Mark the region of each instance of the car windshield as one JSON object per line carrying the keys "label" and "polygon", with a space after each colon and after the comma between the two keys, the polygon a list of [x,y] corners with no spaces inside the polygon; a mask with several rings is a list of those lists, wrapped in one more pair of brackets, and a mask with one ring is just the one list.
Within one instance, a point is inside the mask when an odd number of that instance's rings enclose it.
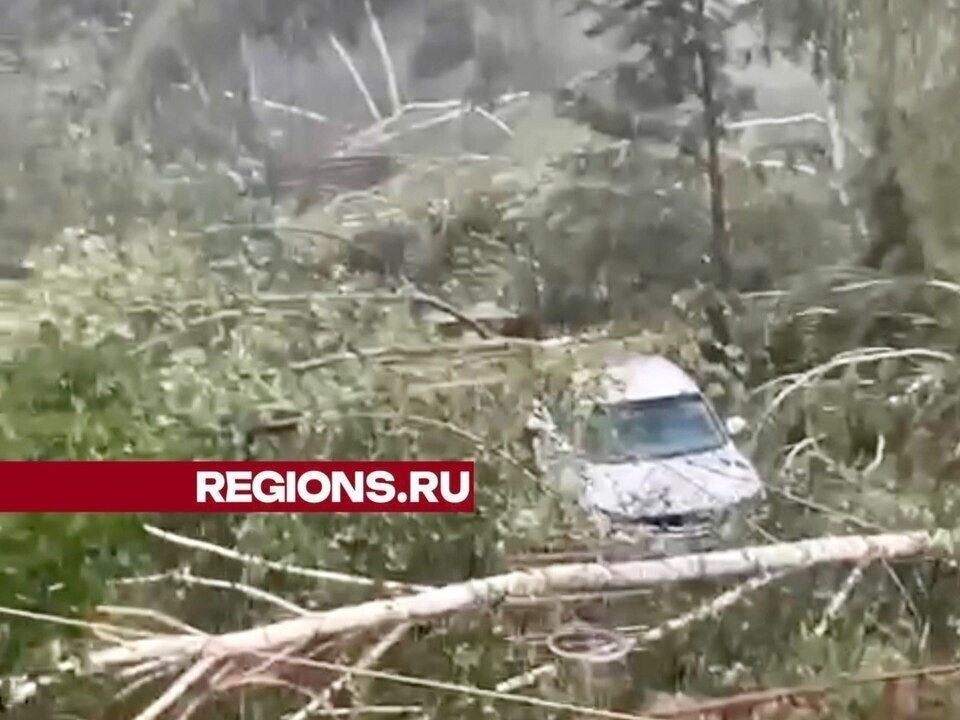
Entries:
{"label": "car windshield", "polygon": [[664,399],[615,403],[598,407],[587,424],[584,449],[589,459],[595,462],[619,462],[632,459],[655,459],[709,451],[722,446],[727,441],[713,415],[699,396],[683,396]]}

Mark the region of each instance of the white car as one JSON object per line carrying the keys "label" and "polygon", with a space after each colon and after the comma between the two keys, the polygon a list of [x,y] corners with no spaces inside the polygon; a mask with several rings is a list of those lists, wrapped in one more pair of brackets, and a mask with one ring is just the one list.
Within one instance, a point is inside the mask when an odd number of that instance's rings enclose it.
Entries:
{"label": "white car", "polygon": [[538,461],[546,477],[575,498],[583,508],[601,518],[614,540],[635,542],[641,534],[654,553],[687,552],[709,548],[734,534],[764,496],[764,487],[754,466],[737,448],[731,438],[746,429],[743,419],[734,417],[723,424],[695,382],[681,368],[661,356],[641,356],[605,368],[601,374],[599,397],[579,420],[573,422],[573,432],[562,433],[542,407],[531,420],[529,427],[535,432]]}

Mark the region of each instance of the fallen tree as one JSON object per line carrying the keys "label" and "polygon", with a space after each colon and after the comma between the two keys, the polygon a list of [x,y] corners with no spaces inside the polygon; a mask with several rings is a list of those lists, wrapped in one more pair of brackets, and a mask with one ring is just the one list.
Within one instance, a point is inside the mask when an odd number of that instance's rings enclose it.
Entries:
{"label": "fallen tree", "polygon": [[95,672],[143,662],[180,662],[198,658],[283,653],[284,649],[325,638],[331,639],[406,622],[429,622],[458,612],[495,607],[508,598],[545,596],[569,590],[606,590],[652,586],[715,578],[773,573],[835,563],[859,563],[869,559],[887,560],[917,558],[945,552],[951,543],[948,532],[915,532],[829,537],[658,559],[605,564],[599,563],[560,564],[457,583],[397,598],[375,600],[217,636],[190,634],[171,634],[130,641],[90,653],[87,666]]}

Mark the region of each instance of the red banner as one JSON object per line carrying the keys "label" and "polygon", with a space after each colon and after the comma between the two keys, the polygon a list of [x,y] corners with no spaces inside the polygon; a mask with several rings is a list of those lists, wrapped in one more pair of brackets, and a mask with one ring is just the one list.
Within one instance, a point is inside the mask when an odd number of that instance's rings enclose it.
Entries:
{"label": "red banner", "polygon": [[374,462],[120,462],[0,462],[0,512],[323,512],[471,513],[474,509],[474,462]]}

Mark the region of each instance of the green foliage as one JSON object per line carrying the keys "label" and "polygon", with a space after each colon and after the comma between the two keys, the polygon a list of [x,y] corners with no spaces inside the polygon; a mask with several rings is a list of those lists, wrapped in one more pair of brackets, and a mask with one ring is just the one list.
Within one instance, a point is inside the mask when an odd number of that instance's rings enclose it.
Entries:
{"label": "green foliage", "polygon": [[[131,354],[121,338],[110,336],[89,345],[62,335],[49,321],[40,327],[40,341],[19,351],[0,368],[0,458],[11,460],[57,460],[186,459],[208,456],[215,448],[217,437],[208,431],[172,414],[158,373]],[[128,515],[87,515],[8,514],[0,518],[0,561],[5,571],[0,587],[0,605],[72,617],[84,617],[109,594],[105,582],[152,566],[139,519]],[[0,644],[0,668],[47,670],[64,657],[49,655],[58,643],[83,636],[81,631],[16,618],[5,627]]]}
{"label": "green foliage", "polygon": [[[593,21],[585,33],[589,36],[613,34],[624,49],[640,48],[642,60],[621,62],[616,69],[612,92],[619,107],[637,118],[632,121],[637,137],[643,138],[646,129],[662,128],[662,123],[649,123],[660,112],[670,125],[669,110],[685,106],[690,100],[705,101],[706,86],[702,79],[701,62],[707,63],[712,73],[709,103],[714,109],[725,108],[736,114],[751,104],[748,91],[735,85],[727,71],[726,33],[756,13],[755,3],[732,3],[725,0],[639,0],[606,0],[602,2],[577,2],[574,11],[588,15]],[[677,137],[702,136],[706,120],[698,111],[686,123]],[[699,140],[695,149],[687,147],[681,149],[700,157]],[[706,107],[699,107],[705,115]]]}
{"label": "green foliage", "polygon": [[59,339],[55,326],[45,325],[41,332],[47,336],[40,345],[23,350],[0,370],[0,458],[31,460],[89,460],[106,459],[189,458],[204,454],[211,441],[201,429],[180,423],[169,415],[160,378],[130,354],[120,338],[109,338],[91,347]]}
{"label": "green foliage", "polygon": [[[23,108],[10,109],[13,124],[23,129],[3,144],[6,151],[0,158],[2,198],[0,217],[0,245],[6,256],[22,257],[29,248],[46,245],[66,228],[123,239],[151,227],[160,232],[193,229],[228,220],[249,220],[252,203],[239,202],[237,180],[202,156],[181,145],[171,163],[158,163],[156,149],[146,142],[119,145],[97,134],[95,124],[105,76],[99,62],[106,36],[97,26],[59,36],[55,43],[30,47],[24,77],[30,88],[23,99]],[[197,204],[197,193],[201,193],[206,201]]]}
{"label": "green foliage", "polygon": [[[3,566],[3,578],[0,584],[0,605],[25,610],[62,616],[82,618],[91,616],[93,608],[110,594],[105,584],[109,579],[127,576],[151,565],[144,534],[137,518],[129,515],[51,514],[5,514],[0,517],[0,562]],[[14,617],[0,624],[0,672],[50,671],[71,655],[70,640],[88,639],[87,630],[61,626]]]}
{"label": "green foliage", "polygon": [[[772,296],[737,299],[697,285],[708,227],[701,174],[685,162],[658,158],[647,143],[612,145],[532,113],[507,159],[411,169],[376,196],[337,198],[307,232],[209,228],[210,224],[248,218],[259,206],[239,198],[228,174],[184,153],[175,165],[158,164],[156,155],[105,143],[82,128],[103,98],[90,91],[74,109],[62,94],[48,97],[49,127],[32,150],[2,219],[6,233],[20,227],[50,246],[36,253],[38,273],[3,310],[10,358],[0,369],[0,457],[69,459],[210,457],[475,458],[478,513],[463,517],[271,515],[156,518],[154,523],[269,558],[386,579],[439,583],[502,571],[510,552],[591,535],[575,514],[533,477],[521,425],[534,397],[573,406],[570,378],[580,361],[546,364],[516,347],[450,350],[411,320],[402,296],[383,303],[358,294],[318,238],[354,223],[379,226],[389,214],[417,227],[423,281],[448,298],[501,297],[537,310],[556,327],[665,325],[667,338],[647,346],[689,366],[720,405],[754,417],[754,450],[772,497],[747,538],[762,541],[874,528],[951,527],[957,523],[956,458],[960,381],[950,357],[958,348],[954,284],[838,271],[798,276]],[[738,607],[632,655],[621,705],[635,708],[652,689],[726,693],[757,685],[792,683],[955,653],[956,574],[946,568],[871,568],[825,636],[812,632],[847,569],[800,574],[757,593]],[[103,600],[148,604],[215,633],[275,618],[273,611],[219,590],[186,588],[173,581],[119,589],[110,578],[179,568],[265,587],[308,608],[329,607],[372,597],[368,589],[313,583],[145,542],[138,517],[21,515],[0,517],[0,604],[79,617]],[[766,274],[750,289],[849,253],[849,238],[824,187],[729,170],[730,231],[746,263]],[[407,672],[486,687],[549,658],[540,645],[515,638],[598,609],[569,603],[524,614],[510,609],[440,624],[397,647],[386,663]],[[896,127],[893,149],[927,248],[950,248],[950,179],[948,129],[941,116],[951,107],[952,76],[946,72],[939,89],[906,94],[919,113]],[[672,108],[696,93],[694,3],[624,2],[612,17],[629,44],[648,48],[646,75],[627,65],[620,79]],[[18,620],[4,625],[0,643],[4,670],[46,667],[74,649],[77,633]],[[841,63],[836,54],[858,3],[843,3],[843,21],[806,1],[781,3],[782,20],[796,31],[789,45],[814,38],[836,66],[862,72],[872,55]],[[654,625],[719,592],[712,583],[634,600],[603,602],[602,621],[613,625]],[[416,702],[438,715],[485,716],[484,703],[379,681],[369,693],[379,702]],[[258,31],[280,34],[337,25],[322,2],[305,17],[289,2]],[[902,10],[858,36],[864,48],[901,20],[921,39],[932,31],[915,10]],[[709,15],[708,37],[716,54],[733,16]],[[251,716],[278,717],[289,703],[246,700]],[[912,83],[936,65],[935,54],[914,56]],[[503,705],[496,710],[504,718],[545,717],[540,711]],[[533,150],[532,136],[556,143],[549,159]],[[902,351],[882,360],[870,346]],[[568,698],[562,682],[545,691]],[[187,39],[203,42],[205,25]]]}
{"label": "green foliage", "polygon": [[[227,451],[219,434],[222,419],[253,442],[235,450],[253,457],[476,458],[478,512],[470,516],[416,515],[365,516],[263,515],[228,519],[220,542],[274,558],[383,578],[433,582],[462,579],[502,570],[506,546],[541,541],[566,515],[530,472],[522,435],[523,408],[544,379],[532,370],[521,352],[487,364],[486,372],[498,373],[485,385],[430,389],[460,376],[441,361],[425,378],[415,355],[406,359],[404,346],[431,339],[405,318],[406,308],[349,299],[323,301],[322,296],[238,294],[235,270],[212,271],[189,239],[154,244],[152,236],[130,238],[121,245],[95,236],[68,236],[37,257],[38,275],[26,284],[25,297],[45,319],[39,339],[25,326],[17,338],[24,346],[7,365],[2,380],[3,453],[6,457],[56,459],[212,457]],[[234,628],[248,616],[243,604],[216,604],[214,619],[209,604],[177,609],[185,620]],[[95,525],[64,536],[73,552],[88,533],[93,547],[113,547]],[[91,583],[124,574],[125,563],[83,566]],[[300,423],[274,441],[259,429],[279,417],[293,417]],[[385,349],[373,343],[398,344],[394,361],[368,362],[352,353]],[[63,575],[72,578],[74,560],[65,547],[50,552],[64,564]],[[358,597],[355,591],[343,597],[327,589],[319,597],[320,605]],[[283,580],[253,573],[245,580],[283,586]],[[316,603],[316,591],[296,585],[288,589],[293,599],[305,592]],[[28,582],[36,576],[21,563],[11,568]],[[330,360],[310,370],[300,363],[318,358]],[[259,278],[260,271],[248,265],[240,277]],[[126,518],[117,527],[136,529],[135,519]]]}
{"label": "green foliage", "polygon": [[581,8],[593,11],[597,17],[587,31],[588,35],[597,35],[612,31],[618,33],[623,47],[639,45],[649,50],[648,60],[655,76],[661,81],[666,102],[681,103],[689,94],[698,95],[697,66],[698,43],[706,42],[714,53],[722,47],[724,32],[753,9],[749,4],[744,8],[721,0],[707,3],[703,14],[705,37],[695,30],[702,22],[700,5],[694,0],[672,2],[661,0],[616,0],[612,2],[580,3]]}
{"label": "green foliage", "polygon": [[506,219],[522,234],[538,263],[541,311],[546,321],[570,327],[583,327],[613,319],[654,319],[659,309],[668,305],[670,294],[703,273],[703,235],[709,226],[693,178],[683,178],[683,169],[656,160],[637,146],[574,154],[557,167],[552,182],[543,184],[530,198],[516,198],[507,208]]}

